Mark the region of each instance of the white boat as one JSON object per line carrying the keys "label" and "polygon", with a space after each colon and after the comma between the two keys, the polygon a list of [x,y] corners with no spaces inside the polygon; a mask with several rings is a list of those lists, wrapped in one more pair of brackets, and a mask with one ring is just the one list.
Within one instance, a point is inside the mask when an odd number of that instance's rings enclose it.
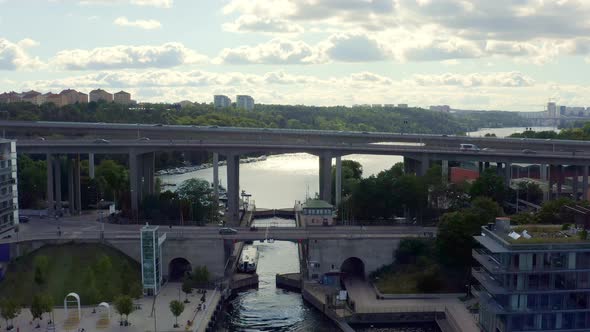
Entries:
{"label": "white boat", "polygon": [[247,245],[243,247],[242,252],[240,258],[238,262],[238,271],[245,273],[252,273],[256,272],[258,259],[259,258],[259,254],[256,247],[251,245]]}

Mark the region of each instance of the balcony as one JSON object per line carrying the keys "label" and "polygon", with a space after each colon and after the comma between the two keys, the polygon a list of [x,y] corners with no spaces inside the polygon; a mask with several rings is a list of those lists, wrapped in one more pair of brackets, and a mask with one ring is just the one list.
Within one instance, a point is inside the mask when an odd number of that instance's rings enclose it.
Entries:
{"label": "balcony", "polygon": [[505,288],[501,286],[499,282],[491,276],[484,270],[480,268],[472,268],[472,273],[473,277],[479,281],[481,285],[485,288],[486,291],[492,294],[505,294],[509,293]]}
{"label": "balcony", "polygon": [[15,209],[15,205],[11,204],[5,207],[1,207],[0,210],[0,214],[3,214],[7,212],[11,212]]}
{"label": "balcony", "polygon": [[493,273],[507,272],[507,269],[504,267],[497,261],[487,252],[481,249],[472,249],[472,257],[475,259],[490,272]]}
{"label": "balcony", "polygon": [[0,186],[11,185],[15,184],[15,179],[13,178],[11,178],[6,180],[0,181]]}

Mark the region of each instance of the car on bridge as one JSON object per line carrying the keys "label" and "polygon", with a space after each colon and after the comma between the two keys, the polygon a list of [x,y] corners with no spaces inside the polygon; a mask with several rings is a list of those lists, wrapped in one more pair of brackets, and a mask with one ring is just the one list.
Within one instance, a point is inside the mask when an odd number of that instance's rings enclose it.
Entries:
{"label": "car on bridge", "polygon": [[460,144],[460,145],[459,149],[462,151],[480,151],[480,149],[477,145],[473,144],[469,144],[463,143],[465,144]]}
{"label": "car on bridge", "polygon": [[227,227],[224,227],[219,230],[219,234],[224,235],[233,235],[238,233],[239,232],[235,229]]}
{"label": "car on bridge", "polygon": [[529,149],[524,149],[523,148],[522,153],[527,154],[536,154],[536,151]]}
{"label": "car on bridge", "polygon": [[110,141],[105,139],[97,139],[93,142],[99,144],[106,144],[110,143]]}

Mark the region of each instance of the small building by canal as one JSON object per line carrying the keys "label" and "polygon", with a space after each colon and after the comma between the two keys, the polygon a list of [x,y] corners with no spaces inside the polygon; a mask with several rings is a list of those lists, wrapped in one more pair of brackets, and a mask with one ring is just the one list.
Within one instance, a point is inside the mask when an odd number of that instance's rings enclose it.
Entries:
{"label": "small building by canal", "polygon": [[325,201],[317,199],[308,199],[303,205],[302,209],[301,220],[304,225],[309,226],[330,226],[335,224],[335,213],[334,206]]}

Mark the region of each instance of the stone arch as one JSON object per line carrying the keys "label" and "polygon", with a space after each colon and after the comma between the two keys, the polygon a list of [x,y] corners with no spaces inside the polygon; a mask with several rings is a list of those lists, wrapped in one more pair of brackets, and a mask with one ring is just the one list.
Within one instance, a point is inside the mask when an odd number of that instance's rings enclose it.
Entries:
{"label": "stone arch", "polygon": [[360,258],[356,257],[349,257],[341,263],[340,272],[343,273],[343,277],[353,277],[360,278],[364,279],[365,275],[365,264]]}
{"label": "stone arch", "polygon": [[186,258],[182,257],[176,257],[171,260],[169,264],[168,275],[168,281],[182,281],[183,277],[188,273],[192,272],[192,266],[190,262]]}

